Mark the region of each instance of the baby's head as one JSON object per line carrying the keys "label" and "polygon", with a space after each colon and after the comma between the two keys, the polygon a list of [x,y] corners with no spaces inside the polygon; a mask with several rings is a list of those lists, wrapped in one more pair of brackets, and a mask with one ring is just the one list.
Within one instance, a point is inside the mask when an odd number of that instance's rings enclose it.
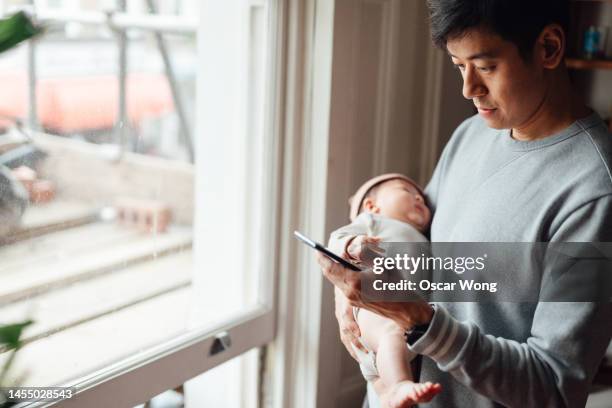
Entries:
{"label": "baby's head", "polygon": [[422,232],[428,229],[431,218],[431,213],[425,202],[421,188],[413,181],[407,177],[400,174],[387,174],[373,178],[360,187],[356,194],[351,199],[351,220],[355,219],[357,215],[363,212],[378,214],[410,224]]}

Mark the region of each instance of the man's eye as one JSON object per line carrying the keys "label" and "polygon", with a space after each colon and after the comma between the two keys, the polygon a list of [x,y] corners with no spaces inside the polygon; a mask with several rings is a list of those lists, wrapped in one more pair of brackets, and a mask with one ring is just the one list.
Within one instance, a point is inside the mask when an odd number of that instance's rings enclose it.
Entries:
{"label": "man's eye", "polygon": [[477,68],[479,71],[484,73],[488,73],[492,72],[495,68],[495,66],[488,66],[486,67],[479,67]]}
{"label": "man's eye", "polygon": [[454,64],[455,69],[459,70],[460,71],[464,71],[465,69],[465,65],[461,64]]}

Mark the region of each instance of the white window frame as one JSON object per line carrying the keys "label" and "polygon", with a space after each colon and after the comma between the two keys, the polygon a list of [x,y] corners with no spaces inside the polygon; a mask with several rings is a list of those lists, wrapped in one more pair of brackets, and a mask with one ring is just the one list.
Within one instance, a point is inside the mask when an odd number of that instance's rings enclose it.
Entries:
{"label": "white window frame", "polygon": [[[83,407],[135,406],[166,390],[174,388],[194,377],[252,349],[270,343],[274,337],[276,318],[275,285],[270,282],[276,282],[279,275],[278,249],[281,241],[287,234],[283,232],[289,220],[281,214],[289,209],[282,207],[283,197],[287,193],[283,192],[283,156],[282,152],[283,96],[285,89],[284,45],[286,34],[284,8],[285,0],[268,0],[268,33],[268,76],[269,92],[268,109],[264,114],[267,122],[266,133],[272,135],[271,146],[267,146],[265,162],[269,165],[266,175],[273,174],[274,178],[265,189],[268,199],[265,211],[271,239],[261,249],[274,261],[270,263],[271,270],[259,277],[266,282],[260,286],[259,303],[253,307],[226,318],[217,325],[195,330],[93,373],[72,384],[78,389],[75,398],[54,403],[32,403],[28,407],[51,406],[64,408]],[[217,0],[205,0],[200,4],[202,17],[198,31],[200,51],[203,36],[210,36],[206,23],[224,16],[204,14],[212,10],[205,6],[222,3]],[[231,339],[231,348],[213,356],[209,355],[214,340],[221,333],[227,333]],[[209,68],[211,63],[223,63],[223,57],[209,54],[206,59]],[[204,84],[214,78],[202,79],[198,77],[198,99],[202,95]],[[251,0],[251,7],[262,5],[262,0]],[[205,130],[197,125],[199,134]]]}

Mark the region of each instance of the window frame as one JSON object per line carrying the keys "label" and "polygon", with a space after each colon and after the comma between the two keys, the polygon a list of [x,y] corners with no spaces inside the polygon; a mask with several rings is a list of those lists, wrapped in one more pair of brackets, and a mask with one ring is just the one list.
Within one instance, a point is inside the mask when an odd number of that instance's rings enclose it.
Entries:
{"label": "window frame", "polygon": [[[73,385],[78,389],[75,397],[50,405],[63,408],[82,407],[135,406],[166,390],[175,388],[190,379],[254,348],[262,346],[272,341],[275,316],[271,308],[259,307],[249,313],[241,313],[230,318],[226,324],[187,334],[172,341],[150,349],[139,355],[122,361],[83,378]],[[218,333],[229,333],[233,345],[227,350],[214,356],[209,355],[213,342]],[[49,404],[37,405],[30,406],[49,406]]]}
{"label": "window frame", "polygon": [[[215,325],[193,330],[167,342],[158,345],[64,385],[76,387],[76,394],[72,399],[51,403],[32,403],[23,405],[29,407],[83,407],[132,406],[140,404],[158,394],[181,385],[194,377],[250,350],[268,344],[274,339],[277,315],[276,288],[270,281],[277,282],[279,275],[278,248],[282,247],[280,240],[284,235],[282,225],[288,222],[282,215],[283,196],[288,193],[283,191],[283,142],[281,133],[284,109],[282,105],[285,86],[284,46],[286,35],[284,5],[287,0],[267,0],[268,14],[268,69],[266,73],[270,89],[268,96],[267,111],[263,113],[267,123],[265,132],[271,135],[271,150],[266,152],[266,159],[269,166],[266,173],[274,176],[272,181],[266,185],[265,192],[270,197],[265,210],[272,239],[268,242],[266,250],[272,260],[269,271],[259,276],[259,303],[248,309],[238,312]],[[212,345],[217,336],[226,333],[230,335],[231,347],[219,354],[209,355]],[[250,7],[262,6],[266,0],[249,0]],[[204,32],[201,23],[198,29],[198,39]],[[206,0],[201,4],[215,0]]]}

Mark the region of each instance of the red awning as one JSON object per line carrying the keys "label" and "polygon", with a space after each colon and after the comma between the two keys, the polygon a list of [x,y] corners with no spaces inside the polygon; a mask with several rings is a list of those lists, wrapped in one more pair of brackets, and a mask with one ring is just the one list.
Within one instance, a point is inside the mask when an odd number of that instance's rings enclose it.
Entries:
{"label": "red awning", "polygon": [[[110,128],[114,126],[118,113],[118,80],[116,76],[90,76],[83,77],[47,78],[39,80],[37,86],[37,101],[38,121],[43,127],[62,133]],[[131,124],[138,124],[144,117],[157,117],[172,111],[174,107],[167,79],[162,74],[136,73],[128,75],[126,80],[128,115]],[[24,72],[0,72],[0,114],[22,118],[27,118],[27,78]],[[0,122],[0,126],[6,126],[6,123]]]}

